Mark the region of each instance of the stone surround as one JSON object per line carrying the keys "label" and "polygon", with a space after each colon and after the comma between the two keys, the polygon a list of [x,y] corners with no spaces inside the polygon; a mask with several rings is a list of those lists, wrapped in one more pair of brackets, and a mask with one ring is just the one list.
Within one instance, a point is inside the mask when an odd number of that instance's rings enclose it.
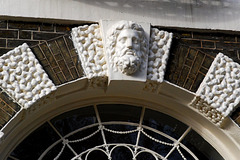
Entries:
{"label": "stone surround", "polygon": [[[84,24],[68,25],[63,25],[47,23],[31,22],[9,21],[4,20],[0,22],[0,53],[1,55],[25,42],[28,44],[49,76],[53,81],[57,85],[63,84],[82,77],[84,76],[83,70],[79,62],[72,42],[69,38],[71,28],[82,25]],[[205,76],[216,55],[220,52],[226,55],[238,63],[240,62],[240,57],[239,53],[240,49],[240,40],[238,32],[221,33],[221,32],[207,30],[203,31],[197,30],[188,30],[165,28],[163,27],[159,29],[174,33],[173,34],[173,40],[165,76],[165,80],[191,91],[195,93]],[[239,109],[235,109],[237,110],[231,114],[231,117],[240,125],[239,118]],[[15,111],[11,112],[11,117],[16,113]],[[16,107],[16,112],[20,108]],[[45,57],[41,55],[45,53]]]}

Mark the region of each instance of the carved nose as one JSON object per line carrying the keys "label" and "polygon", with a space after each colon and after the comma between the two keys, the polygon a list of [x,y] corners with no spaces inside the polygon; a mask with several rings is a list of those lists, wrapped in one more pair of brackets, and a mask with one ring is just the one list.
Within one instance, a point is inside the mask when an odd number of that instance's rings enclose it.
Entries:
{"label": "carved nose", "polygon": [[132,40],[131,39],[127,39],[126,43],[126,47],[130,49],[132,49]]}

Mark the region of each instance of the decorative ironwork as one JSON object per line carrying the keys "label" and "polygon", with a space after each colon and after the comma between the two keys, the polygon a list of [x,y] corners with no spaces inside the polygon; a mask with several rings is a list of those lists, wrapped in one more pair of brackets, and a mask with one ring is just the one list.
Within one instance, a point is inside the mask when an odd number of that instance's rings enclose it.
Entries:
{"label": "decorative ironwork", "polygon": [[[67,148],[71,150],[73,154],[72,160],[89,160],[89,155],[93,152],[97,151],[101,152],[110,160],[111,160],[114,155],[114,150],[121,147],[127,149],[131,155],[133,160],[137,160],[139,155],[145,153],[149,154],[156,160],[167,160],[170,155],[176,150],[180,156],[184,160],[186,159],[184,154],[187,153],[197,160],[199,159],[181,142],[184,138],[190,131],[191,127],[187,128],[187,129],[178,140],[165,133],[150,127],[142,124],[145,109],[143,108],[139,123],[135,123],[118,121],[106,122],[102,122],[100,117],[96,106],[94,106],[98,123],[93,124],[85,126],[74,131],[64,136],[62,136],[50,121],[48,122],[53,128],[61,138],[46,149],[39,158],[39,160],[44,159],[44,156],[50,151],[57,145],[62,145],[61,149],[54,159],[54,160],[58,160],[64,153]],[[76,144],[80,142],[84,142],[92,138],[98,134],[101,134],[103,145],[97,145],[91,148],[86,149],[80,153],[77,153],[72,146],[72,144]],[[106,137],[106,133],[122,135],[127,135],[132,136],[130,135],[137,132],[137,136],[135,144],[125,143],[109,143]],[[172,149],[164,156],[158,153],[157,152],[139,144],[140,136],[145,136],[148,140],[163,146],[167,146]],[[92,131],[86,136],[81,138],[77,138],[73,140],[71,139],[75,135],[85,131],[88,129],[93,129],[95,128],[97,129]],[[125,130],[121,130],[111,129],[110,125],[119,125],[124,126],[132,129]],[[165,140],[159,138],[159,136],[164,138]],[[155,133],[150,135],[150,132]]]}

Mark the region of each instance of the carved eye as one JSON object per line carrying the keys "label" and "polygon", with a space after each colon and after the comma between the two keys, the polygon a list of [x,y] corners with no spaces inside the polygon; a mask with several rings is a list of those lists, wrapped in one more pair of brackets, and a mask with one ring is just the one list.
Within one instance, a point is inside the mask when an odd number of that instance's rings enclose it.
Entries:
{"label": "carved eye", "polygon": [[139,42],[137,38],[135,36],[134,38],[133,36],[132,41],[134,44],[138,44]]}
{"label": "carved eye", "polygon": [[120,41],[118,42],[125,43],[127,38],[125,37],[123,37],[118,40]]}

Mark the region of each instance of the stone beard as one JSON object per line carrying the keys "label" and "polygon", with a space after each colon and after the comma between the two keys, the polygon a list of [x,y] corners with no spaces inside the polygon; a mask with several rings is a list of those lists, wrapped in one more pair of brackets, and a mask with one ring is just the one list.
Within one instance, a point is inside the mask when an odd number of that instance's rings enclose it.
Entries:
{"label": "stone beard", "polygon": [[143,62],[146,61],[146,50],[147,46],[145,42],[147,42],[144,31],[141,26],[135,23],[126,21],[119,23],[111,32],[111,33],[108,38],[108,48],[110,55],[111,65],[114,69],[116,71],[120,70],[123,74],[130,75],[134,73],[139,69],[143,69],[146,67]]}

